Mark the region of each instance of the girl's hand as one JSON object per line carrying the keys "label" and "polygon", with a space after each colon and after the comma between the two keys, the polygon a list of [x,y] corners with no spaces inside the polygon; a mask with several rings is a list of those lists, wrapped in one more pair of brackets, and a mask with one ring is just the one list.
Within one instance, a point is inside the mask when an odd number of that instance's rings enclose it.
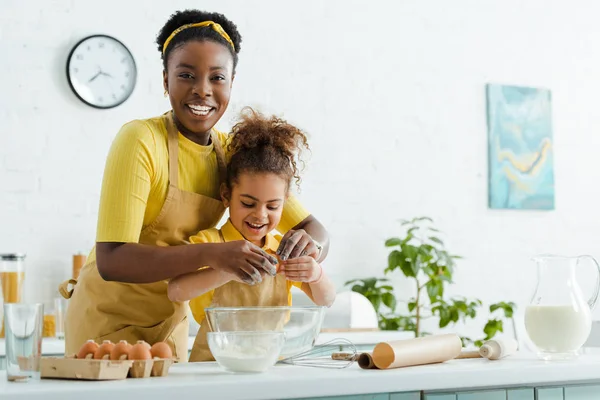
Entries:
{"label": "girl's hand", "polygon": [[286,260],[304,256],[309,256],[316,260],[320,256],[320,251],[311,236],[303,229],[295,230],[292,229],[283,236],[276,254],[280,257],[281,260]]}
{"label": "girl's hand", "polygon": [[313,257],[309,256],[301,256],[301,257],[289,259],[282,264],[279,271],[280,273],[284,273],[287,279],[293,281],[310,283],[318,281],[321,277],[322,271],[321,267]]}
{"label": "girl's hand", "polygon": [[262,277],[266,275],[275,276],[277,260],[274,256],[268,254],[256,245],[244,240],[223,243],[207,244],[212,246],[212,261],[209,267],[234,275],[236,280],[251,285],[262,282]]}

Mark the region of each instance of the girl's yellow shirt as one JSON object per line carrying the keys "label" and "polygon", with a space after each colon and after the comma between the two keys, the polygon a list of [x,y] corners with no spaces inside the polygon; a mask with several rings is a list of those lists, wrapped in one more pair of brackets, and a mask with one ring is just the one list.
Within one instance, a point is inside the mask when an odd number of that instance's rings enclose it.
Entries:
{"label": "girl's yellow shirt", "polygon": [[[246,240],[243,236],[233,225],[229,219],[219,230],[215,228],[204,230],[189,238],[191,243],[222,243],[221,236],[225,242],[241,240]],[[194,318],[198,324],[202,323],[205,317],[205,308],[210,307],[214,296],[214,290],[211,290],[206,293],[189,301],[189,305]],[[270,232],[265,238],[264,250],[269,253],[274,254],[278,247],[282,237],[279,235],[274,235]],[[287,280],[287,301],[289,306],[292,306],[292,294],[291,290],[294,286],[302,289],[303,282],[295,282]],[[248,304],[245,306],[252,306],[256,304]]]}

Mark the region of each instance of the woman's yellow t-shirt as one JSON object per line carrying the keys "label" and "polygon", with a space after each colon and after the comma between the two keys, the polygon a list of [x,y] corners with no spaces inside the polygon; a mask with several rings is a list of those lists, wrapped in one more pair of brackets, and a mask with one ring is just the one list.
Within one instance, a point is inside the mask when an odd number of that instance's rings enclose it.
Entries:
{"label": "woman's yellow t-shirt", "polygon": [[[103,179],[99,210],[96,241],[101,242],[138,242],[141,231],[157,217],[164,203],[168,189],[168,148],[167,144],[166,115],[152,118],[132,121],[123,126],[113,142],[107,158]],[[219,199],[219,181],[216,157],[212,143],[206,146],[199,145],[179,133],[179,153],[178,168],[180,189]],[[291,195],[284,207],[281,222],[277,229],[284,233],[305,219],[310,213]],[[217,131],[218,137],[225,150],[228,135]]]}
{"label": "woman's yellow t-shirt", "polygon": [[[225,242],[240,240],[246,240],[243,236],[233,225],[229,219],[219,230],[215,228],[204,230],[195,235],[190,238],[190,243],[222,243],[221,234]],[[189,305],[195,320],[200,324],[203,322],[205,315],[205,309],[211,305],[214,295],[214,289],[189,301]],[[266,251],[272,254],[275,253],[279,245],[281,238],[279,235],[267,234],[263,248]],[[287,280],[287,297],[288,305],[292,306],[292,297],[291,288],[295,286],[302,289],[302,282],[295,282]],[[247,305],[252,307],[252,304]]]}

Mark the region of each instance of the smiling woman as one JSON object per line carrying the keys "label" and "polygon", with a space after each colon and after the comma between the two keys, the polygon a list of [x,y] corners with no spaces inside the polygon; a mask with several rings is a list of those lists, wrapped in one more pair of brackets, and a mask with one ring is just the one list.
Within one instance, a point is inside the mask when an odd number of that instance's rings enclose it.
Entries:
{"label": "smiling woman", "polygon": [[[66,281],[60,288],[62,295],[70,300],[65,323],[66,353],[73,354],[87,339],[135,342],[142,339],[151,344],[166,340],[179,361],[186,361],[188,328],[186,302],[171,302],[167,296],[167,280],[206,267],[230,274],[240,281],[254,284],[261,281],[263,274],[273,272],[277,259],[246,239],[223,243],[200,243],[188,245],[192,233],[215,227],[225,212],[219,190],[227,175],[225,147],[228,135],[213,128],[228,107],[240,49],[241,37],[235,25],[221,14],[189,10],[173,14],[158,34],[157,43],[163,59],[163,84],[173,109],[160,116],[126,123],[116,137],[108,155],[103,180],[95,246],[70,292]],[[323,226],[290,195],[284,202],[277,230],[285,234],[276,252],[282,260],[308,255],[321,261],[327,255],[328,235]]]}

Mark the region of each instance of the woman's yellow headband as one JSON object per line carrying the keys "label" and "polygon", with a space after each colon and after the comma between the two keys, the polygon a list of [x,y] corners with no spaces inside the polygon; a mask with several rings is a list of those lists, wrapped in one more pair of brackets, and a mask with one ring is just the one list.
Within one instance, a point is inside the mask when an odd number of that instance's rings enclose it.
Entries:
{"label": "woman's yellow headband", "polygon": [[177,34],[186,29],[194,27],[204,27],[209,26],[215,31],[221,35],[231,46],[235,53],[235,47],[233,42],[221,25],[212,21],[204,21],[204,22],[188,24],[181,26],[171,33],[171,34],[166,40],[163,46],[162,54],[164,54],[166,49],[171,41]]}

